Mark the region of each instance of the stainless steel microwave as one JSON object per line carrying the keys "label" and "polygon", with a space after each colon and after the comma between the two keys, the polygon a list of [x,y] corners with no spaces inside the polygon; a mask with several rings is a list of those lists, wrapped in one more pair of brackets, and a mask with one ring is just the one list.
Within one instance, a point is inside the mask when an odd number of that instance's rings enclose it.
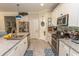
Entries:
{"label": "stainless steel microwave", "polygon": [[57,18],[57,25],[62,26],[68,26],[68,24],[69,14],[65,14],[67,15],[64,15],[60,17]]}

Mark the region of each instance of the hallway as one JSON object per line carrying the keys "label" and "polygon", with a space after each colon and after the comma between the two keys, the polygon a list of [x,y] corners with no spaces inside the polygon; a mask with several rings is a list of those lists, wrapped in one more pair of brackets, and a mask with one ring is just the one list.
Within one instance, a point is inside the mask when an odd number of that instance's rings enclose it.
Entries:
{"label": "hallway", "polygon": [[30,39],[29,42],[30,43],[29,46],[28,50],[26,51],[25,56],[54,56],[54,54],[49,44],[43,40],[34,39]]}

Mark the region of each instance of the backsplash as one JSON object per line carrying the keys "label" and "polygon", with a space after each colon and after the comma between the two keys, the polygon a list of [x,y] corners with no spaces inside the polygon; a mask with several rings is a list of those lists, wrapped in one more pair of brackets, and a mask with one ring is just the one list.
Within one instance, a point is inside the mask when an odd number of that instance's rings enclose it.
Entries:
{"label": "backsplash", "polygon": [[69,31],[79,31],[79,27],[71,26],[73,27],[63,26],[58,26],[57,29],[58,27],[58,31],[68,30]]}

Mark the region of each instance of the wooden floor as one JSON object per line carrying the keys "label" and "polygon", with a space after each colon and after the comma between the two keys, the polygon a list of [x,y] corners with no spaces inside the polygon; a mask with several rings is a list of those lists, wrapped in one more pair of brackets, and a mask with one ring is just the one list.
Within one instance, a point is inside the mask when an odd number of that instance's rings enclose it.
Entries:
{"label": "wooden floor", "polygon": [[44,49],[47,48],[51,48],[49,44],[47,44],[49,43],[43,40],[35,39],[29,39],[29,43],[30,42],[28,50],[33,50],[34,52],[33,51],[33,56],[45,56]]}

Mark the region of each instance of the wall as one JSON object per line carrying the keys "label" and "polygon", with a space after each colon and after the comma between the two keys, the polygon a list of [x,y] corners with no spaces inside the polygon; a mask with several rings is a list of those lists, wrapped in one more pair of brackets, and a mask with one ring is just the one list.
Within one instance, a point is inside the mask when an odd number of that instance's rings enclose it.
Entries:
{"label": "wall", "polygon": [[52,12],[52,20],[53,18],[52,22],[54,26],[57,26],[57,18],[61,16],[61,14],[66,15],[64,14],[69,14],[69,18],[68,22],[69,26],[79,26],[79,19],[78,21],[79,17],[78,18],[79,14],[79,4],[75,3],[77,4],[72,3],[74,4],[70,3],[71,4],[65,3],[63,3],[65,4],[59,4]]}
{"label": "wall", "polygon": [[[50,11],[48,10],[43,10],[45,11],[41,11],[39,14],[40,26],[40,39],[47,41],[47,37],[48,31],[47,32],[48,26],[48,22],[47,24],[48,19],[51,15],[50,16]],[[44,21],[45,22],[45,26],[43,27],[41,26],[41,22]],[[45,31],[45,36],[44,34]]]}

